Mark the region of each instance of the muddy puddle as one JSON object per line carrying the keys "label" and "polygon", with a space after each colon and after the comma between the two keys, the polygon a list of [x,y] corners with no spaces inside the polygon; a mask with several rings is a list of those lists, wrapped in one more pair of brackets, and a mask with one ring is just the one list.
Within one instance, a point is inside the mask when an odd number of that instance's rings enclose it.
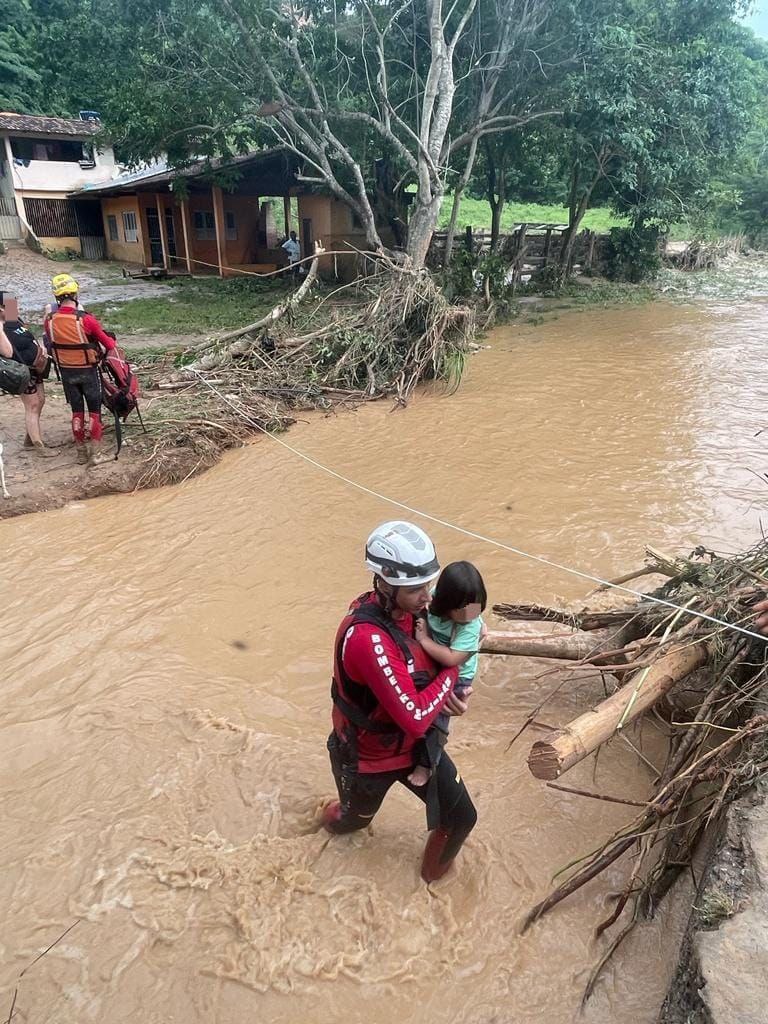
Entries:
{"label": "muddy puddle", "polygon": [[[527,741],[508,749],[510,738],[553,681],[544,664],[485,658],[471,709],[451,733],[452,750],[481,816],[454,875],[427,891],[417,874],[425,834],[421,806],[406,793],[391,793],[371,832],[332,840],[315,830],[315,812],[333,790],[324,750],[329,718],[328,682],[333,631],[348,601],[368,585],[361,558],[365,535],[393,510],[300,462],[276,444],[261,439],[182,487],[90,502],[0,524],[3,571],[1,749],[0,1012],[8,1005],[18,971],[75,919],[81,923],[22,980],[17,1006],[19,1022],[232,1022],[444,1021],[459,1024],[564,1024],[575,1019],[587,972],[603,947],[590,932],[628,870],[622,863],[519,938],[519,918],[546,891],[553,873],[621,825],[628,809],[549,790],[526,770]],[[645,543],[676,551],[702,543],[726,550],[741,550],[759,536],[767,486],[754,476],[766,469],[766,426],[765,297],[738,303],[715,300],[570,314],[544,327],[499,329],[453,398],[422,394],[403,412],[381,404],[296,425],[289,443],[363,484],[475,531],[604,576],[639,565]],[[673,966],[679,916],[669,909],[634,934],[600,983],[584,1021],[652,1024]],[[435,526],[432,530],[443,560],[470,558],[482,568],[493,600],[577,600],[588,588],[584,582]],[[568,776],[570,782],[641,799],[647,794],[650,768],[628,744],[618,741]],[[602,690],[595,679],[568,685],[543,717],[554,724],[571,718]],[[651,764],[663,758],[664,740],[651,723],[629,737]]]}

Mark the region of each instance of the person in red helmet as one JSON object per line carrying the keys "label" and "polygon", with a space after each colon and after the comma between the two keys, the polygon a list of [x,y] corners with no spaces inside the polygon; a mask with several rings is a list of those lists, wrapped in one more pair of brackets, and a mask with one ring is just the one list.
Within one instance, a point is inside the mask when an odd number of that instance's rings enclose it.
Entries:
{"label": "person in red helmet", "polygon": [[414,786],[408,779],[416,762],[416,746],[439,713],[464,714],[469,691],[460,699],[453,694],[458,671],[455,667],[439,669],[414,637],[415,618],[429,605],[430,585],[440,572],[434,546],[423,530],[407,522],[393,521],[374,529],[366,545],[366,565],[374,572],[373,590],[356,599],[340,624],[336,638],[332,687],[333,729],[327,744],[339,798],[324,810],[322,823],[330,833],[341,834],[363,829],[372,821],[389,789],[398,782],[426,804],[429,835],[421,867],[421,876],[427,883],[442,878],[477,821],[477,813],[463,781],[450,757],[444,751],[426,786]]}

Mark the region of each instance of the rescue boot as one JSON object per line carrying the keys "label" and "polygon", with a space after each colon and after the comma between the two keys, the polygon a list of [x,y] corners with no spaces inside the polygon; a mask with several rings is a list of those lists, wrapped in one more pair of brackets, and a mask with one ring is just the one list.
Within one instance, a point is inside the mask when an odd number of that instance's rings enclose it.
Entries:
{"label": "rescue boot", "polygon": [[97,440],[91,439],[88,446],[89,450],[89,454],[87,462],[88,468],[92,468],[112,461],[111,457],[106,454],[102,451],[102,447],[103,443],[101,437]]}
{"label": "rescue boot", "polygon": [[455,854],[444,859],[445,848],[452,834],[447,830],[442,828],[436,828],[429,835],[423,857],[421,868],[421,877],[427,884],[436,881],[444,876],[451,866],[455,858]]}
{"label": "rescue boot", "polygon": [[88,451],[86,445],[85,435],[84,414],[80,413],[73,413],[72,418],[72,431],[75,443],[77,464],[84,465],[88,462]]}
{"label": "rescue boot", "polygon": [[321,817],[321,823],[323,828],[332,833],[336,832],[334,825],[341,819],[341,805],[339,801],[334,801],[324,808]]}

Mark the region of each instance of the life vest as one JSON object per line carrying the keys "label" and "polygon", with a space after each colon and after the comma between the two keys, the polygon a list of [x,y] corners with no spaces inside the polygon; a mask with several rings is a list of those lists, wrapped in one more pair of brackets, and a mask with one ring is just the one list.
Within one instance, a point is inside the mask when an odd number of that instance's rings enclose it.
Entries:
{"label": "life vest", "polygon": [[[381,746],[389,747],[392,754],[400,754],[407,735],[394,721],[382,721],[372,716],[380,705],[371,689],[353,680],[345,670],[343,662],[344,641],[350,627],[360,623],[369,623],[388,635],[400,649],[409,668],[414,662],[413,646],[419,646],[418,641],[403,630],[385,612],[377,602],[371,600],[372,593],[360,597],[357,604],[346,617],[337,638],[331,696],[335,706],[347,722],[343,739],[337,739],[343,765],[342,772],[357,774],[359,762],[358,737],[360,732],[377,735]],[[437,729],[430,729],[424,738],[425,750],[433,770],[424,792],[427,814],[427,825],[430,830],[436,828],[441,820],[435,768],[444,740]],[[416,690],[423,690],[432,680],[433,674],[424,670],[410,671]]]}
{"label": "life vest", "polygon": [[86,368],[97,365],[103,354],[101,346],[96,342],[88,339],[81,322],[85,313],[81,310],[76,310],[72,313],[55,312],[49,315],[46,322],[47,332],[54,358],[59,368],[67,369]]}
{"label": "life vest", "polygon": [[[354,681],[345,670],[343,663],[343,652],[344,638],[348,629],[356,624],[368,623],[387,633],[402,652],[406,663],[413,663],[413,653],[410,645],[418,642],[400,628],[384,611],[378,603],[370,600],[372,594],[368,593],[358,599],[359,603],[345,619],[344,629],[340,630],[335,653],[335,669],[331,687],[332,702],[355,729],[377,734],[394,734],[399,749],[406,734],[394,722],[380,721],[371,716],[380,705],[374,694],[368,687]],[[422,671],[412,672],[412,678],[417,689],[423,689],[431,680],[429,673]]]}

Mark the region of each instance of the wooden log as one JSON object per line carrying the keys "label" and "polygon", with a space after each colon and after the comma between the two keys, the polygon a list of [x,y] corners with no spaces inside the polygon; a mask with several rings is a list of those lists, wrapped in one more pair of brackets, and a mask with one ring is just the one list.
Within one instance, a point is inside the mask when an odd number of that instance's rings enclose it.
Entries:
{"label": "wooden log", "polygon": [[612,636],[608,631],[583,635],[549,637],[545,635],[518,635],[495,631],[490,631],[481,644],[480,653],[537,658],[547,658],[578,661],[596,653]]}
{"label": "wooden log", "polygon": [[[707,661],[708,649],[706,643],[701,642],[672,650],[644,671],[644,677],[638,690],[638,676],[634,677],[614,694],[563,728],[534,743],[528,758],[529,769],[536,778],[554,781],[615,734],[620,721],[624,718],[623,726],[629,725],[657,702],[680,681]],[[631,703],[629,713],[624,714]]]}
{"label": "wooden log", "polygon": [[618,628],[639,614],[635,608],[624,611],[602,611],[570,613],[537,605],[515,604],[495,604],[491,610],[501,618],[520,621],[546,621],[562,623],[586,631],[611,627]]}

